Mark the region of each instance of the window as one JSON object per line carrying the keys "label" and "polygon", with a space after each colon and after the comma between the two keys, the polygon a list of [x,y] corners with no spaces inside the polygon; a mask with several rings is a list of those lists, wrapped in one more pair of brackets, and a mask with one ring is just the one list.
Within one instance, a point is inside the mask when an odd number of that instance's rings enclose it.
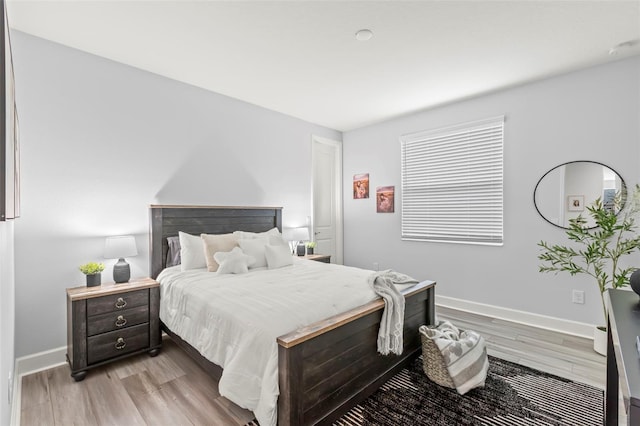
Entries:
{"label": "window", "polygon": [[401,136],[402,200],[402,239],[499,245],[503,243],[503,138],[504,116],[428,131]]}

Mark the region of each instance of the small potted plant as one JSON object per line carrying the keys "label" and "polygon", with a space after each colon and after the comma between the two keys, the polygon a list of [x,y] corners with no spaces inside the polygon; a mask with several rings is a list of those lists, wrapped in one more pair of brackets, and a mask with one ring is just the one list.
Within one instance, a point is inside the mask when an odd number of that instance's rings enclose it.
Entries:
{"label": "small potted plant", "polygon": [[314,253],[314,249],[316,246],[316,242],[312,242],[314,241],[306,243],[307,253],[309,255],[315,254]]}
{"label": "small potted plant", "polygon": [[104,263],[90,262],[80,266],[79,268],[82,273],[86,275],[87,287],[97,286],[101,285],[101,273],[105,268]]}

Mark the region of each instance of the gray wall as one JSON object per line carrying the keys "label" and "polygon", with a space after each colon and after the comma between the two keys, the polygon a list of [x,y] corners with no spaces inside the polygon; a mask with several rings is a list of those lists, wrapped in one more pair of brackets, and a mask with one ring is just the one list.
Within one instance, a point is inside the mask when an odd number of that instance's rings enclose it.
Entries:
{"label": "gray wall", "polygon": [[[154,203],[174,204],[249,205],[283,206],[283,224],[304,224],[311,207],[310,191],[311,134],[341,141],[339,132],[72,49],[16,31],[12,36],[16,78],[16,92],[20,117],[22,158],[22,216],[15,226],[16,284],[16,357],[62,346],[66,343],[65,288],[82,285],[85,278],[76,268],[86,261],[100,261],[106,235],[135,234],[140,255],[129,259],[133,276],[148,276],[148,205]],[[111,281],[113,260],[108,260],[102,281]]]}
{"label": "gray wall", "polygon": [[14,230],[13,221],[0,222],[0,425],[9,425],[11,407],[8,403],[8,396],[9,388],[6,384],[10,374],[13,376],[14,366],[14,329],[15,325],[14,280]]}
{"label": "gray wall", "polygon": [[[640,129],[640,58],[636,57],[608,65],[591,68],[396,119],[343,134],[344,164],[344,216],[345,264],[368,268],[378,261],[381,269],[391,268],[406,272],[420,279],[432,279],[438,282],[437,294],[503,307],[593,324],[604,322],[599,295],[594,281],[590,278],[538,273],[537,241],[565,242],[564,233],[539,217],[533,205],[533,190],[539,178],[552,167],[570,160],[594,160],[612,166],[630,186],[638,182]],[[404,241],[400,240],[400,135],[494,116],[506,114],[504,154],[504,246],[498,247]],[[369,172],[372,194],[376,186],[395,185],[397,205],[395,214],[376,214],[374,196],[366,200],[352,200],[350,179],[354,174]],[[571,289],[586,290],[585,305],[571,304]],[[635,264],[640,265],[636,255]]]}

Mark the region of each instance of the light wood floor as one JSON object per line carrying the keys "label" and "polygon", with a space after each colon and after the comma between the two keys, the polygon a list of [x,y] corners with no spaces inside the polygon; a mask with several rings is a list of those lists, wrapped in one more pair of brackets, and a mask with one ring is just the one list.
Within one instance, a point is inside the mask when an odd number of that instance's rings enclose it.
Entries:
{"label": "light wood floor", "polygon": [[450,309],[439,306],[437,310],[438,320],[449,320],[459,328],[475,330],[482,334],[486,342],[488,354],[526,366],[600,388],[604,390],[606,382],[606,357],[598,354],[593,349],[593,340],[542,329],[484,316]]}
{"label": "light wood floor", "polygon": [[[162,352],[154,359],[145,354],[92,370],[82,382],[74,383],[67,365],[25,376],[22,382],[21,409],[21,424],[25,426],[61,425],[244,425],[253,418],[252,414],[219,395],[216,382],[211,379],[183,352],[169,338],[164,339]],[[537,369],[603,388],[605,383],[605,358],[593,352],[591,340],[444,308],[438,308],[438,319],[449,319],[457,326],[478,331],[485,337],[489,354]]]}
{"label": "light wood floor", "polygon": [[155,425],[243,425],[253,419],[253,414],[237,406],[218,394],[217,382],[211,379],[191,359],[167,337],[163,341],[162,353],[153,358],[145,354],[136,356],[92,370],[83,381],[75,383],[67,365],[25,376],[22,381],[21,424],[37,426],[52,425]]}

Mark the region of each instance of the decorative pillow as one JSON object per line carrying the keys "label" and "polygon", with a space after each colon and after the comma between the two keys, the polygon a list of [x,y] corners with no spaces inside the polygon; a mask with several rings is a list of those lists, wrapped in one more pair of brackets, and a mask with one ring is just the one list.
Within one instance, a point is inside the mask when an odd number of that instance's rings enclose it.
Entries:
{"label": "decorative pillow", "polygon": [[258,233],[243,231],[235,231],[233,234],[239,239],[247,239],[264,238],[272,236],[277,236],[281,235],[277,227],[275,227],[265,232]]}
{"label": "decorative pillow", "polygon": [[283,245],[287,247],[288,248],[290,248],[289,243],[283,239],[284,238],[280,235],[273,235],[269,237],[268,242],[269,245]]}
{"label": "decorative pillow", "polygon": [[270,244],[265,246],[265,253],[268,269],[275,269],[294,264],[293,263],[293,257],[287,245],[283,245],[279,244],[273,245]]}
{"label": "decorative pillow", "polygon": [[205,256],[203,251],[201,238],[190,234],[179,231],[180,252],[181,262],[181,270],[184,271],[192,269],[198,269],[207,267]]}
{"label": "decorative pillow", "polygon": [[240,247],[236,247],[228,252],[224,252],[220,251],[214,254],[213,256],[215,260],[219,265],[217,269],[217,274],[240,274],[248,272],[248,266],[254,263],[255,259],[251,256],[244,253]]}
{"label": "decorative pillow", "polygon": [[165,267],[170,267],[181,264],[181,252],[180,254],[181,248],[179,238],[179,236],[173,236],[171,237],[167,237],[168,249]]}
{"label": "decorative pillow", "polygon": [[251,265],[250,269],[258,268],[267,266],[267,263],[265,253],[265,247],[269,241],[265,238],[257,238],[253,239],[242,239],[238,240],[238,244],[244,253],[254,258],[255,262]]}
{"label": "decorative pillow", "polygon": [[[215,259],[214,255],[218,252],[230,252],[233,248],[238,247],[237,239],[233,234],[229,233],[230,234],[221,234],[217,235],[209,234],[201,234],[201,245],[200,249],[203,253],[205,260],[205,264],[209,272],[217,272],[219,264]],[[203,243],[204,245],[204,251],[203,248]]]}

